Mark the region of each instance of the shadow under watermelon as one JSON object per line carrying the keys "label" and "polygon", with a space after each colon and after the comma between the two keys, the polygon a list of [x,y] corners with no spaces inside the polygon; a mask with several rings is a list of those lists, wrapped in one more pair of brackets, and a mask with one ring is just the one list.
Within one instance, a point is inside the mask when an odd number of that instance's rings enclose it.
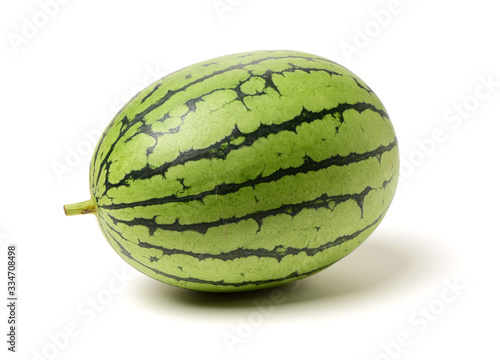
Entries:
{"label": "shadow under watermelon", "polygon": [[442,279],[442,272],[451,266],[452,257],[448,254],[443,254],[435,248],[422,245],[418,234],[402,234],[395,232],[376,231],[369,239],[351,254],[328,268],[310,277],[283,286],[255,291],[232,293],[205,293],[173,287],[149,278],[139,282],[140,289],[135,292],[139,302],[145,302],[149,305],[163,307],[170,310],[174,307],[184,308],[199,307],[225,310],[243,308],[254,308],[260,306],[285,307],[299,304],[322,303],[326,306],[339,306],[346,302],[352,304],[365,302],[371,304],[406,292],[428,282],[433,278]]}

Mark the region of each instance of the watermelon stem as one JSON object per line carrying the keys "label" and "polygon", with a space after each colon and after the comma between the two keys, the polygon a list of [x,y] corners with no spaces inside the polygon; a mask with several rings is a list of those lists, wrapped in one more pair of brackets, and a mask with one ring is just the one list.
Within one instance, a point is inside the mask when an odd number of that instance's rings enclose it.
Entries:
{"label": "watermelon stem", "polygon": [[87,214],[95,213],[97,209],[97,208],[94,196],[89,200],[72,204],[64,205],[64,209],[65,215],[69,216]]}

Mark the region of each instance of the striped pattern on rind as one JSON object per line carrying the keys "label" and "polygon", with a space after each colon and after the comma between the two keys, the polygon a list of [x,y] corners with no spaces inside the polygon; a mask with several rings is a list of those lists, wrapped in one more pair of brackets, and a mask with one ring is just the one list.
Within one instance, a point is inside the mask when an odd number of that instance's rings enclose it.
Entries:
{"label": "striped pattern on rind", "polygon": [[188,67],[159,80],[134,97],[115,117],[99,141],[91,165],[90,177],[91,191],[97,201],[99,225],[110,244],[128,263],[154,278],[173,285],[205,291],[241,291],[279,285],[308,276],[330,265],[350,253],[372,233],[384,216],[395,192],[399,167],[397,140],[389,118],[379,99],[363,81],[341,66],[321,57],[292,51],[263,51],[226,56]]}

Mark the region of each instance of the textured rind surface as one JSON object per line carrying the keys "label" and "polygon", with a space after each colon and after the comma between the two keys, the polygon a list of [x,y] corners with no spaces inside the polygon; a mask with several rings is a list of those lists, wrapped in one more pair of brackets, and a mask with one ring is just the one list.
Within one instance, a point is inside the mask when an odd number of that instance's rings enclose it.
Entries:
{"label": "textured rind surface", "polygon": [[280,285],[314,274],[349,254],[372,233],[384,217],[395,193],[399,170],[398,146],[393,127],[380,100],[364,82],[345,68],[327,59],[310,54],[293,51],[259,51],[224,56],[187,67],[169,75],[146,88],[129,101],[108,126],[96,147],[90,170],[90,190],[96,200],[98,222],[109,243],[124,260],[143,273],[168,284],[201,291],[244,291]]}

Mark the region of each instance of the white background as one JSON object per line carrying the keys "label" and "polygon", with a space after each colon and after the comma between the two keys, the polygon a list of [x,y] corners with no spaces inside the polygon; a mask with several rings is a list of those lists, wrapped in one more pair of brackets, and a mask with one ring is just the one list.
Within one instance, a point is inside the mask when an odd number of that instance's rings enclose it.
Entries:
{"label": "white background", "polygon": [[[18,353],[11,358],[28,359],[275,359],[446,359],[499,359],[500,294],[498,288],[500,238],[498,233],[499,173],[498,151],[500,82],[499,12],[491,0],[461,1],[400,0],[324,1],[205,0],[191,1],[67,1],[4,1],[0,7],[1,150],[0,253],[0,358],[7,358],[6,259],[6,244],[18,245]],[[278,290],[236,295],[215,295],[196,293],[169,286],[148,278],[126,265],[104,240],[93,216],[65,217],[61,205],[88,199],[88,168],[95,139],[123,103],[149,83],[184,66],[220,55],[260,49],[293,49],[324,56],[346,66],[371,86],[386,105],[398,135],[403,169],[396,197],[386,218],[372,236],[350,256],[317,275]]]}

